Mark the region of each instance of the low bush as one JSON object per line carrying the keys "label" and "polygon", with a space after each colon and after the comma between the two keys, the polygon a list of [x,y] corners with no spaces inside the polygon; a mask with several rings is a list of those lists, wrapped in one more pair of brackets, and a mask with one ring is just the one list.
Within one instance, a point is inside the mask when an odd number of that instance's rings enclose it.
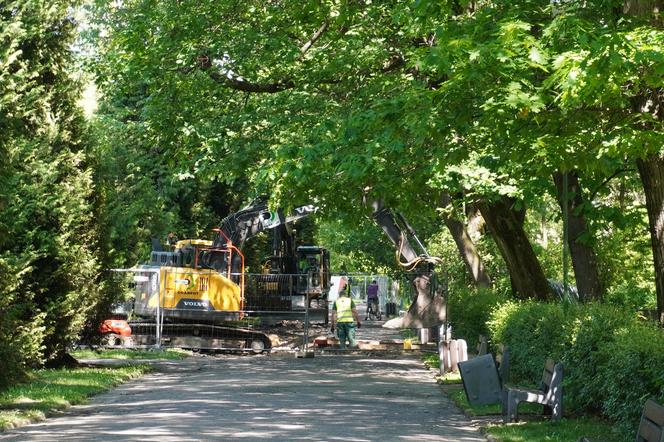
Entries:
{"label": "low bush", "polygon": [[489,336],[489,331],[487,325],[491,313],[500,303],[505,301],[504,297],[494,291],[469,289],[463,293],[451,293],[449,301],[449,315],[454,337],[466,340],[471,353],[478,340],[480,335]]}
{"label": "low bush", "polygon": [[575,306],[573,310],[574,322],[570,330],[569,341],[562,357],[567,367],[565,374],[565,388],[574,394],[567,395],[566,408],[572,412],[587,412],[597,413],[601,412],[601,404],[606,396],[605,378],[595,375],[599,367],[606,367],[609,363],[611,355],[607,351],[608,345],[626,328],[635,325],[637,321],[635,316],[624,309],[613,306],[603,305],[588,305],[584,306]]}
{"label": "low bush", "polygon": [[643,404],[649,397],[664,405],[664,333],[662,329],[650,323],[637,323],[619,330],[614,340],[607,344],[603,344],[603,351],[606,355],[607,364],[598,367],[597,376],[601,377],[604,384],[605,398],[601,403],[602,407],[602,413],[616,423],[618,428],[622,433],[629,434],[631,439],[637,429]]}
{"label": "low bush", "polygon": [[626,438],[633,438],[645,400],[651,397],[664,404],[664,331],[655,325],[642,320],[632,311],[612,305],[589,305],[549,304],[530,302],[509,302],[495,309],[488,324],[491,340],[511,346],[512,351],[510,379],[519,384],[532,384],[540,380],[544,361],[547,357],[562,361],[565,368],[563,387],[565,392],[565,411],[576,414],[600,414],[616,423],[616,429]]}
{"label": "low bush", "polygon": [[574,322],[573,318],[561,305],[530,302],[521,303],[513,302],[507,302],[493,311],[488,326],[492,342],[508,345],[511,349],[511,368],[510,377],[513,381],[533,383],[541,379],[542,369],[547,358],[561,359],[569,340],[569,332]]}

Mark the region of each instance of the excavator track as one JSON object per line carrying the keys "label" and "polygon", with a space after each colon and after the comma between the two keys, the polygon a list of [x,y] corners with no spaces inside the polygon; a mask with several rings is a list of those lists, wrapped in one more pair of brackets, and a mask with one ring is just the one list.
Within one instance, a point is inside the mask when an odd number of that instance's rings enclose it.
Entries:
{"label": "excavator track", "polygon": [[[166,323],[162,325],[161,336],[161,347],[178,348],[206,351],[224,351],[261,353],[270,351],[272,346],[270,338],[265,334],[259,331],[245,328],[227,327],[196,323]],[[129,321],[132,331],[132,335],[121,340],[110,340],[106,346],[113,348],[139,348],[152,347],[156,345],[156,323],[147,321]]]}

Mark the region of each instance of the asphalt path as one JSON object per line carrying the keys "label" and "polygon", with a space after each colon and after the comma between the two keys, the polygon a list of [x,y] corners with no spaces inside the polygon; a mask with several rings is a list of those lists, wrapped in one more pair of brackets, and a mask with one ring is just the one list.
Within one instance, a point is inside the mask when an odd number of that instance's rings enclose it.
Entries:
{"label": "asphalt path", "polygon": [[64,415],[0,434],[0,440],[34,441],[76,440],[81,441],[164,441],[261,440],[288,441],[295,440],[318,441],[486,441],[484,437],[450,401],[435,382],[432,372],[424,368],[416,355],[319,354],[312,358],[297,358],[292,355],[195,357],[180,361],[158,363],[157,371],[94,398],[88,404],[72,407]]}

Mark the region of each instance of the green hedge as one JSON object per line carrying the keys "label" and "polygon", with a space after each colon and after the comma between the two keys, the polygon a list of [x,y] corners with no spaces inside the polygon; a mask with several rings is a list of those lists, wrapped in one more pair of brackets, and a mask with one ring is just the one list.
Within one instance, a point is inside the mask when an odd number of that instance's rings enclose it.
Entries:
{"label": "green hedge", "polygon": [[18,289],[20,285],[20,273],[17,269],[21,263],[13,256],[0,254],[0,280],[5,281],[4,289],[0,298],[0,391],[13,383],[24,379],[27,369],[36,363],[42,362],[42,343],[44,335],[43,319],[45,315],[33,315],[29,310],[29,304],[15,302],[22,295]]}
{"label": "green hedge", "polygon": [[636,431],[636,425],[639,420],[642,407],[647,398],[651,398],[664,405],[664,334],[663,330],[650,323],[640,323],[618,331],[616,338],[603,349],[607,356],[607,364],[601,367],[601,371],[606,395],[602,403],[602,413],[616,422],[621,431]]}
{"label": "green hedge", "polygon": [[489,333],[487,326],[491,313],[500,303],[505,301],[505,298],[494,291],[468,289],[451,292],[448,305],[450,321],[452,328],[454,337],[466,340],[469,348],[469,352],[473,353],[475,347],[481,334],[488,337]]}
{"label": "green hedge", "polygon": [[515,302],[508,302],[493,311],[488,325],[490,332],[491,341],[496,344],[500,343],[511,346],[512,352],[510,378],[515,381],[526,382],[536,386],[541,378],[542,368],[547,357],[560,359],[566,345],[570,327],[572,322],[569,315],[559,306],[532,302],[520,304]]}
{"label": "green hedge", "polygon": [[590,305],[573,308],[574,323],[570,331],[569,339],[562,357],[566,364],[565,387],[570,393],[566,406],[571,411],[579,411],[596,413],[601,412],[601,404],[607,397],[606,390],[606,380],[600,368],[604,368],[610,365],[611,354],[607,350],[609,346],[623,330],[627,330],[637,325],[637,320],[634,314],[620,308],[602,305]]}
{"label": "green hedge", "polygon": [[664,331],[654,325],[638,318],[636,314],[618,307],[605,305],[586,305],[548,304],[529,302],[520,303],[508,302],[494,309],[488,324],[491,341],[509,345],[512,351],[511,368],[511,378],[513,382],[525,385],[536,385],[541,377],[543,363],[547,357],[562,361],[565,367],[564,384],[566,413],[601,414],[616,423],[616,427],[624,436],[632,439],[637,427],[641,410],[646,399],[652,398],[664,404]]}

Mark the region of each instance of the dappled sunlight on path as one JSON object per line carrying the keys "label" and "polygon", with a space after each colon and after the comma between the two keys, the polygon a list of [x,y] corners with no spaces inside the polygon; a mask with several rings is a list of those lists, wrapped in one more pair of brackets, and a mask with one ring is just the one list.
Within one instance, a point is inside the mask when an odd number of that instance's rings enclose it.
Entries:
{"label": "dappled sunlight on path", "polygon": [[181,441],[242,439],[357,441],[390,440],[434,441],[480,441],[485,440],[456,409],[442,393],[430,374],[416,358],[408,356],[370,357],[358,355],[299,358],[290,356],[197,358],[165,365],[163,370],[99,396],[89,405],[74,407],[67,415],[0,435],[0,440],[104,440]]}

